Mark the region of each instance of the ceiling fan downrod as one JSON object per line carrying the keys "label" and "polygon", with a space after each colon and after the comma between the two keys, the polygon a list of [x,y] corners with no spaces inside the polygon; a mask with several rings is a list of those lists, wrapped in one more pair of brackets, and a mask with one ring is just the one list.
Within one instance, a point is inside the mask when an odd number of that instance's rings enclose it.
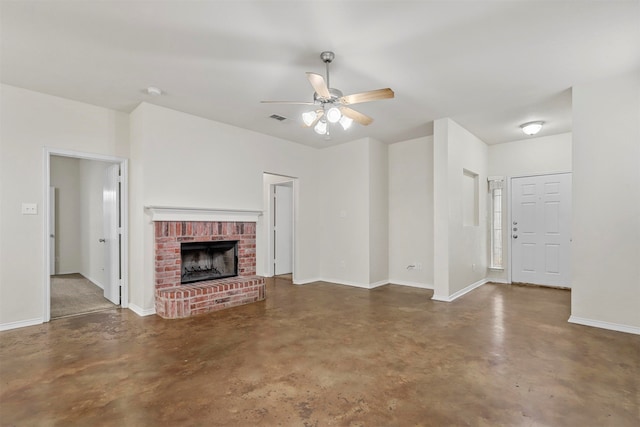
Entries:
{"label": "ceiling fan downrod", "polygon": [[329,51],[325,51],[320,54],[320,56],[321,60],[325,63],[326,67],[326,84],[328,88],[331,88],[330,84],[329,71],[329,65],[333,60],[335,58],[335,54],[333,52]]}

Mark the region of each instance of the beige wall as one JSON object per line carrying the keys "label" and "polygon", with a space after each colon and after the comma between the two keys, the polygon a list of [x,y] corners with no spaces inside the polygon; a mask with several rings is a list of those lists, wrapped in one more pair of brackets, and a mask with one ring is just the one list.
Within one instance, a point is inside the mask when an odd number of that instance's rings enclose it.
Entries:
{"label": "beige wall", "polygon": [[388,146],[373,139],[369,139],[369,152],[370,156],[369,175],[369,271],[369,286],[388,284],[389,274],[388,264],[389,256],[389,227],[388,156]]}
{"label": "beige wall", "polygon": [[[441,119],[434,122],[434,299],[449,300],[458,296],[485,279],[487,272],[487,205],[486,189],[488,162],[488,148],[486,144],[451,119]],[[465,170],[477,173],[477,225],[470,226],[464,225],[463,212],[465,201]]]}
{"label": "beige wall", "polygon": [[579,85],[573,88],[573,197],[572,296],[571,319],[576,322],[621,329],[640,334],[640,76],[636,73],[606,80]]}
{"label": "beige wall", "polygon": [[60,156],[52,156],[50,164],[50,185],[56,189],[55,212],[55,271],[51,274],[61,274],[78,273],[82,270],[81,231],[81,201],[80,186],[81,182],[80,171],[80,159]]}
{"label": "beige wall", "polygon": [[[429,288],[433,288],[433,137],[429,136],[393,144],[388,147],[389,169],[389,281],[393,283]],[[413,264],[416,268],[407,268]]]}
{"label": "beige wall", "polygon": [[[263,173],[266,172],[298,178],[299,190],[295,248],[296,276],[301,282],[318,278],[318,223],[316,166],[319,150],[150,104],[142,103],[131,115],[130,233],[130,261],[131,303],[137,312],[147,312],[154,308],[154,283],[153,226],[144,208],[149,205],[225,209],[263,210]],[[266,253],[264,232],[257,234],[257,253]],[[262,274],[265,264],[262,258],[258,265],[258,274]],[[262,222],[263,218],[259,220],[260,230],[264,230]]]}
{"label": "beige wall", "polygon": [[[44,191],[44,147],[105,155],[128,157],[128,118],[126,114],[6,85],[0,85],[0,106],[2,113],[0,117],[0,189],[2,213],[0,220],[0,323],[3,329],[42,322],[44,314],[44,286],[43,241],[45,196]],[[38,203],[38,215],[21,215],[22,202]]]}
{"label": "beige wall", "polygon": [[489,175],[512,177],[531,175],[550,174],[564,172],[570,172],[572,168],[571,158],[572,154],[572,133],[563,133],[555,135],[542,137],[532,137],[516,141],[488,146],[489,164]]}
{"label": "beige wall", "polygon": [[320,163],[326,172],[323,177],[320,192],[320,219],[319,224],[321,228],[320,277],[324,280],[365,287],[369,287],[369,231],[369,184],[370,150],[368,138],[355,141],[327,148],[319,151]]}

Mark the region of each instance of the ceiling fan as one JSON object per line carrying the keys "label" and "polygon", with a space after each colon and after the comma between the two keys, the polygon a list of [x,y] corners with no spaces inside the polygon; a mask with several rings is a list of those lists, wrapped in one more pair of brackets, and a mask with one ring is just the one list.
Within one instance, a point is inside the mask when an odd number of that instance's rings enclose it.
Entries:
{"label": "ceiling fan", "polygon": [[330,87],[329,72],[329,64],[335,59],[335,54],[330,51],[325,51],[319,56],[326,65],[326,80],[322,75],[311,72],[306,73],[309,81],[314,90],[313,102],[283,101],[260,101],[265,103],[312,105],[316,108],[302,114],[302,118],[306,127],[313,127],[317,134],[328,135],[328,123],[340,123],[344,130],[348,129],[353,121],[366,126],[373,122],[372,118],[349,107],[350,105],[379,100],[393,98],[395,93],[389,88],[380,89],[348,95],[343,95],[342,91]]}

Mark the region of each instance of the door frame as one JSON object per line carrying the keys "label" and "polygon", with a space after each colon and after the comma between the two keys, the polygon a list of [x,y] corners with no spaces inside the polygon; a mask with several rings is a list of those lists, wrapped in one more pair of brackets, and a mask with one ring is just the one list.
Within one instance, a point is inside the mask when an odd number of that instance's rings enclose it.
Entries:
{"label": "door frame", "polygon": [[50,259],[49,236],[54,231],[49,229],[49,218],[51,203],[49,189],[50,185],[51,161],[51,156],[58,156],[120,164],[121,184],[120,205],[122,243],[120,257],[120,262],[122,274],[121,283],[121,299],[120,306],[127,309],[129,302],[128,271],[128,242],[129,238],[128,225],[128,159],[120,157],[45,147],[43,151],[44,162],[43,185],[43,193],[45,200],[43,218],[43,269],[44,273],[43,282],[44,308],[43,322],[50,322],[50,305],[51,284],[50,277],[51,273],[49,259]]}
{"label": "door frame", "polygon": [[274,275],[276,275],[277,265],[277,251],[276,249],[278,240],[277,235],[278,231],[274,229],[276,227],[276,223],[278,216],[278,210],[276,206],[277,193],[276,189],[279,187],[287,187],[291,189],[291,201],[290,205],[291,211],[290,210],[291,218],[290,224],[291,230],[291,269],[293,273],[293,238],[294,240],[293,231],[293,181],[287,181],[282,183],[272,184],[270,188],[270,201],[273,208],[270,220],[270,224],[273,241],[272,254],[273,255],[272,260],[274,271]]}
{"label": "door frame", "polygon": [[265,276],[268,277],[273,277],[275,273],[274,268],[274,255],[273,218],[275,208],[273,200],[274,190],[275,186],[285,184],[290,182],[292,186],[292,244],[292,272],[293,284],[296,280],[296,238],[297,218],[298,182],[298,178],[268,172],[264,172],[262,176],[267,175],[271,177],[272,182],[266,183],[264,189],[267,200],[266,203],[264,217],[264,233],[267,250]]}
{"label": "door frame", "polygon": [[510,176],[506,177],[506,189],[507,195],[506,199],[507,221],[507,227],[503,229],[510,231],[509,232],[506,237],[507,243],[508,263],[507,261],[507,280],[509,284],[513,284],[512,277],[512,239],[511,235],[512,231],[512,198],[511,191],[513,179],[544,176],[564,174],[572,174],[572,171],[558,171],[560,172],[539,173]]}

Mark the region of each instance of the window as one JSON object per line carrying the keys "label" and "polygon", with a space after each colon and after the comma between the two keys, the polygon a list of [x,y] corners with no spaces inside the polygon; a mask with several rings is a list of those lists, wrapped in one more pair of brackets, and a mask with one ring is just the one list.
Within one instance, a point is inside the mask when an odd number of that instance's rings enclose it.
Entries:
{"label": "window", "polygon": [[503,258],[503,241],[502,228],[503,218],[502,199],[504,183],[504,177],[488,177],[491,202],[490,201],[490,211],[490,268],[499,269],[504,269]]}

